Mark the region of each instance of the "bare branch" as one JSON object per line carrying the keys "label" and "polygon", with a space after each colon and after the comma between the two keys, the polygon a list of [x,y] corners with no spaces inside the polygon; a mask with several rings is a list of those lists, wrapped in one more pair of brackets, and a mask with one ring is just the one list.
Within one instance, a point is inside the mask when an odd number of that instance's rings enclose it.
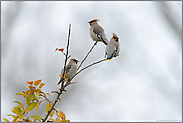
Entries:
{"label": "bare branch", "polygon": [[106,59],[105,59],[98,61],[91,64],[85,67],[75,74],[64,86],[64,88],[70,84],[71,84],[72,79],[81,72],[86,69],[92,66],[101,62],[106,61]]}
{"label": "bare branch", "polygon": [[[46,115],[47,116],[43,119],[42,120],[44,123],[46,121],[51,112],[58,101],[59,100],[61,99],[59,98],[63,91],[65,91],[64,87],[65,89],[64,84],[64,79],[61,79],[63,80],[59,82],[59,85],[62,81],[61,88],[58,90],[60,90],[59,93],[55,92],[58,94],[51,108]],[[68,41],[67,46],[66,57],[64,66],[64,70],[63,75],[65,74],[66,69],[66,65],[68,57],[68,51],[70,38],[71,26],[71,24],[69,24],[69,28]]]}
{"label": "bare branch", "polygon": [[77,69],[78,71],[80,67],[81,67],[83,63],[86,59],[93,49],[97,44],[97,40],[92,47],[83,60],[80,64],[78,68]]}

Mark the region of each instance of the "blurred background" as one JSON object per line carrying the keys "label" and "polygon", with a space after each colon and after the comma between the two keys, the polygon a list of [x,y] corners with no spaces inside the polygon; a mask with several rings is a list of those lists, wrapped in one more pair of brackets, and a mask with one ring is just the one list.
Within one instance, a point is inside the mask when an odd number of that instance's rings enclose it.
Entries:
{"label": "blurred background", "polygon": [[[68,91],[61,96],[61,101],[56,104],[56,108],[60,108],[66,115],[66,118],[73,122],[78,121],[92,122],[107,121],[113,122],[118,121],[120,122],[131,121],[182,121],[182,40],[181,36],[182,28],[182,1],[165,1],[161,2],[157,1],[148,2],[132,1],[134,2],[90,1],[75,2],[73,1],[63,2],[61,1],[47,2],[30,1],[24,2],[2,1],[1,4],[1,118],[13,119],[5,114],[12,114],[11,109],[18,105],[12,102],[18,100],[25,104],[25,99],[21,96],[15,96],[16,93],[26,90],[27,80],[34,80],[41,79],[46,84],[42,90],[49,93],[60,88],[57,84],[60,78],[59,75],[64,65],[64,55],[59,52],[55,52],[55,48],[65,48],[67,41],[69,24],[71,24],[71,35],[69,52],[73,58],[77,58],[81,62],[94,43],[90,37],[89,32],[90,25],[87,22],[93,19],[99,19],[99,23],[104,29],[109,41],[114,31],[118,35],[120,43],[120,56],[109,61],[103,62],[87,69],[74,78],[77,83],[69,86],[65,89]],[[87,65],[104,58],[105,46],[103,43],[98,43],[81,68]],[[44,118],[46,102],[41,103],[39,114]],[[52,94],[48,98],[53,101],[57,94]],[[37,114],[35,109],[34,112],[27,115]]]}

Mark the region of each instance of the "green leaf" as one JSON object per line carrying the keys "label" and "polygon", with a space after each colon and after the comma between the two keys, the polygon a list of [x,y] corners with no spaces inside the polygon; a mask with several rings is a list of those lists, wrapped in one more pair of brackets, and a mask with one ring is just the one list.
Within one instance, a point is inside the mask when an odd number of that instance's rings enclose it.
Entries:
{"label": "green leaf", "polygon": [[36,116],[32,115],[30,118],[34,119],[36,122],[36,120],[41,121],[41,116],[39,115],[34,115]]}
{"label": "green leaf", "polygon": [[14,107],[13,110],[15,114],[21,118],[24,118],[23,111],[18,107]]}
{"label": "green leaf", "polygon": [[35,95],[36,94],[31,94],[31,95],[27,97],[26,102],[28,104],[34,99]]}
{"label": "green leaf", "polygon": [[23,103],[16,101],[12,101],[19,104],[21,104]]}
{"label": "green leaf", "polygon": [[28,112],[32,110],[36,107],[37,103],[38,102],[31,102],[33,103],[28,104],[27,108],[27,112]]}

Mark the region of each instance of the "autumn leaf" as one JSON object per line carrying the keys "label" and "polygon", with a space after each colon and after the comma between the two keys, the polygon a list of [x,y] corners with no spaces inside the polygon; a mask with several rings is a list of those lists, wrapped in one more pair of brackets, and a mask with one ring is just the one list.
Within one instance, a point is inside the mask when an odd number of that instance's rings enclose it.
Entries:
{"label": "autumn leaf", "polygon": [[40,90],[45,84],[43,83],[42,83],[39,85]]}
{"label": "autumn leaf", "polygon": [[21,102],[17,101],[12,101],[19,104],[23,104]]}
{"label": "autumn leaf", "polygon": [[36,86],[40,84],[42,80],[40,79],[41,80],[36,80],[34,84]]}
{"label": "autumn leaf", "polygon": [[48,94],[47,92],[46,94],[50,96],[49,92]]}
{"label": "autumn leaf", "polygon": [[24,95],[24,93],[18,93],[15,95]]}
{"label": "autumn leaf", "polygon": [[37,108],[36,109],[38,114],[39,110],[39,105],[41,104],[41,100],[37,105]]}
{"label": "autumn leaf", "polygon": [[18,107],[22,109],[24,106],[23,104],[19,104]]}
{"label": "autumn leaf", "polygon": [[32,115],[30,118],[34,119],[36,122],[36,120],[41,121],[41,116],[39,115],[34,115],[36,116]]}
{"label": "autumn leaf", "polygon": [[64,113],[61,111],[59,113],[59,117],[63,119],[65,119],[66,118]]}
{"label": "autumn leaf", "polygon": [[16,118],[17,116],[11,114],[7,114],[7,116],[13,116],[13,118]]}
{"label": "autumn leaf", "polygon": [[46,107],[46,112],[49,113],[47,112],[51,109],[52,105],[51,103],[48,103]]}
{"label": "autumn leaf", "polygon": [[14,107],[13,110],[15,114],[21,118],[24,118],[23,111],[19,108],[21,107]]}
{"label": "autumn leaf", "polygon": [[68,120],[62,119],[61,122],[70,122],[70,120]]}
{"label": "autumn leaf", "polygon": [[65,50],[62,48],[60,49],[56,48],[55,51],[58,51],[56,50],[63,52]]}
{"label": "autumn leaf", "polygon": [[9,122],[9,120],[5,118],[2,119],[6,122]]}
{"label": "autumn leaf", "polygon": [[34,99],[35,95],[36,94],[31,94],[31,95],[27,97],[26,102],[28,104]]}
{"label": "autumn leaf", "polygon": [[61,122],[60,118],[57,117],[53,122]]}
{"label": "autumn leaf", "polygon": [[30,85],[33,85],[34,81],[28,81],[26,82]]}
{"label": "autumn leaf", "polygon": [[31,102],[33,103],[28,104],[27,108],[27,112],[28,112],[32,110],[36,107],[37,103],[38,102]]}
{"label": "autumn leaf", "polygon": [[52,110],[49,116],[52,117],[54,115],[55,111],[53,110]]}

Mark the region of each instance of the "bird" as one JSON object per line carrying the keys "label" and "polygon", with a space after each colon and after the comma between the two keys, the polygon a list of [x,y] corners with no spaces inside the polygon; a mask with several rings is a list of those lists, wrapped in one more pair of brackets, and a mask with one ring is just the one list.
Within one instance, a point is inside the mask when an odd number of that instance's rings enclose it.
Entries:
{"label": "bird", "polygon": [[76,74],[77,70],[77,64],[79,61],[77,59],[73,58],[72,57],[67,65],[66,64],[65,73],[63,77],[64,69],[64,67],[61,71],[60,78],[61,76],[61,78],[57,85],[58,85],[64,80],[62,79],[66,79],[68,81],[69,80]]}
{"label": "bird", "polygon": [[102,42],[106,45],[108,44],[108,40],[104,32],[104,29],[99,25],[98,25],[97,21],[100,21],[98,19],[94,19],[88,22],[89,23],[91,27],[90,28],[90,35],[93,40],[93,41]]}
{"label": "bird", "polygon": [[120,47],[119,40],[118,36],[114,33],[113,32],[113,37],[111,38],[109,43],[107,44],[105,52],[105,59],[107,55],[107,59],[105,60],[109,61],[114,57],[120,56],[119,55]]}

